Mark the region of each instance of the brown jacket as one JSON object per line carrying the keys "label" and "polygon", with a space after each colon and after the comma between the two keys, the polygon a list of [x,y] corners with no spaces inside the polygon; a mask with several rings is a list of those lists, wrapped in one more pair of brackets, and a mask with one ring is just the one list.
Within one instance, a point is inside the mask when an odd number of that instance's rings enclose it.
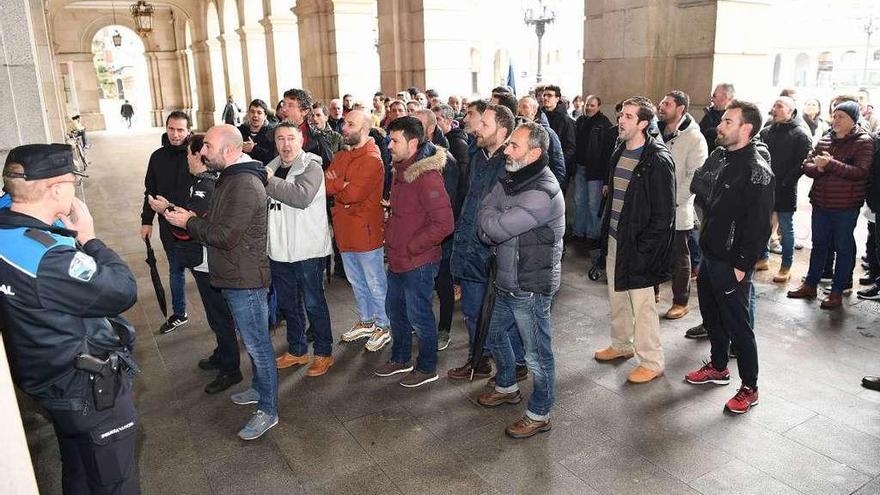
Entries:
{"label": "brown jacket", "polygon": [[[853,131],[839,139],[832,130],[826,133],[818,142],[812,154],[808,157],[803,166],[804,174],[814,179],[810,194],[811,203],[820,208],[837,211],[860,208],[865,200],[873,158],[873,139],[861,126],[856,126]],[[832,157],[822,173],[813,161],[815,156],[821,155],[826,150]]]}
{"label": "brown jacket", "polygon": [[239,289],[265,288],[269,286],[270,276],[267,254],[267,196],[266,191],[267,173],[263,164],[244,155],[240,161],[224,169],[219,177],[206,218],[193,217],[187,223],[186,227],[192,238],[207,246],[211,284],[218,288]]}
{"label": "brown jacket", "polygon": [[351,150],[344,150],[337,152],[327,171],[336,173],[337,178],[333,180],[326,180],[326,195],[334,198],[334,205],[332,209],[332,221],[335,239],[340,252],[365,252],[374,250],[382,246],[384,241],[383,225],[384,221],[384,211],[381,204],[384,176],[384,168],[378,146],[370,139],[364,146]]}

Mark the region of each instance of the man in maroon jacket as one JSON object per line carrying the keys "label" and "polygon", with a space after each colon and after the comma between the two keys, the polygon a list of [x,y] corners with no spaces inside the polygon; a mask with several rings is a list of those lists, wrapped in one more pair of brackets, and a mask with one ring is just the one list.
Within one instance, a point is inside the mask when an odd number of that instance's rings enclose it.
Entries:
{"label": "man in maroon jacket", "polygon": [[[390,376],[400,373],[408,373],[399,384],[405,387],[415,387],[437,380],[437,329],[432,304],[434,282],[441,258],[441,243],[454,229],[452,208],[444,184],[442,170],[446,163],[446,151],[424,140],[424,129],[420,121],[413,117],[402,117],[393,121],[388,128],[390,140],[389,144],[394,170],[390,196],[391,212],[385,227],[385,243],[388,262],[386,309],[390,319],[393,343],[391,359],[374,371],[377,376]],[[419,342],[419,352],[415,367],[412,363],[412,331],[416,332]]]}

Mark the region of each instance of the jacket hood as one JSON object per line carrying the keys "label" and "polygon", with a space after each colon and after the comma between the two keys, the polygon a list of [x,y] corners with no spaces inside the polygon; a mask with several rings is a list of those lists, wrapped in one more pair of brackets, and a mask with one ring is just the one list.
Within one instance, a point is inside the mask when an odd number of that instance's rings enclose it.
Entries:
{"label": "jacket hood", "polygon": [[421,145],[416,153],[416,161],[402,171],[404,180],[408,183],[412,183],[422,174],[432,170],[435,170],[441,173],[446,164],[447,158],[445,148],[426,142]]}
{"label": "jacket hood", "polygon": [[264,165],[260,162],[247,159],[228,166],[221,172],[220,177],[223,178],[240,174],[250,174],[256,176],[262,183],[265,187],[268,181],[268,175]]}

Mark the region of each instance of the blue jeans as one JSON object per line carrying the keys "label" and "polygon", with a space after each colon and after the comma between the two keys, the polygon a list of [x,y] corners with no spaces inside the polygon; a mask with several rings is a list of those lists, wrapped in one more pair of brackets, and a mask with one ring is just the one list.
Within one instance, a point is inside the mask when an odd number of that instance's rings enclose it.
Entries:
{"label": "blue jeans", "polygon": [[811,252],[809,268],[805,283],[815,287],[818,283],[824,268],[830,247],[836,255],[836,261],[831,291],[840,295],[851,284],[853,271],[855,264],[855,254],[856,248],[853,233],[858,219],[859,209],[852,209],[841,211],[832,211],[814,206],[812,216],[812,225],[813,247]]}
{"label": "blue jeans", "polygon": [[[791,268],[793,261],[795,238],[793,223],[793,212],[775,212],[778,220],[781,237],[780,242],[782,250],[782,259],[781,266]],[[769,249],[765,247],[761,257],[763,259],[769,259]]]}
{"label": "blue jeans", "polygon": [[418,338],[419,352],[415,367],[421,373],[432,374],[436,372],[437,360],[437,329],[433,309],[433,293],[434,281],[438,271],[439,263],[429,263],[406,272],[396,273],[389,270],[387,274],[387,287],[386,310],[390,317],[392,337],[392,352],[391,361],[397,363],[409,363],[412,357],[412,332],[415,331]]}
{"label": "blue jeans", "polygon": [[699,267],[701,260],[701,252],[699,246],[699,237],[700,233],[699,228],[694,228],[689,232],[688,239],[688,247],[690,252],[692,269]]}
{"label": "blue jeans", "polygon": [[533,375],[533,390],[528,402],[527,415],[534,420],[547,420],[555,399],[555,366],[551,343],[551,331],[550,310],[553,296],[528,292],[509,292],[496,289],[497,297],[492,316],[489,337],[495,344],[494,358],[498,369],[496,376],[496,391],[500,393],[510,393],[519,389],[516,380],[514,357],[511,348],[501,343],[508,338],[508,329],[512,324],[517,328],[524,344],[526,364]]}
{"label": "blue jeans", "polygon": [[169,284],[172,301],[172,311],[174,315],[186,315],[185,274],[185,269],[178,261],[174,244],[169,242],[167,246],[163,241],[163,247],[164,247],[169,266]]}
{"label": "blue jeans", "polygon": [[574,179],[574,204],[575,208],[574,219],[572,230],[572,234],[577,237],[586,237],[587,225],[588,219],[587,219],[589,207],[588,202],[588,191],[585,166],[577,166]]}
{"label": "blue jeans", "polygon": [[603,198],[602,193],[602,189],[604,184],[602,180],[589,180],[587,183],[588,205],[588,210],[586,228],[586,237],[590,239],[599,239],[601,235],[602,220],[601,203]]}
{"label": "blue jeans", "polygon": [[[469,359],[472,358],[476,338],[478,318],[481,312],[487,286],[486,282],[478,282],[465,279],[459,281],[462,291],[460,304],[463,317],[469,336]],[[515,324],[511,323],[508,329],[509,344],[512,348],[517,365],[525,365],[525,353],[522,340],[516,328]],[[483,356],[488,356],[492,354],[493,342],[487,337],[483,350]]]}
{"label": "blue jeans", "polygon": [[314,355],[319,356],[331,356],[333,341],[329,313],[324,293],[323,276],[327,258],[322,257],[287,263],[269,260],[273,286],[277,295],[278,306],[285,315],[287,324],[287,337],[290,353],[296,356],[308,354],[308,347],[306,335],[306,314],[312,326],[314,341]]}
{"label": "blue jeans", "polygon": [[277,414],[277,371],[275,363],[274,353],[268,329],[268,319],[267,288],[258,288],[256,289],[222,289],[223,295],[228,305],[242,340],[251,359],[253,372],[252,388],[259,393],[258,409],[268,414],[273,415]]}
{"label": "blue jeans", "polygon": [[386,311],[387,278],[384,266],[384,248],[380,247],[372,251],[364,252],[341,252],[346,277],[352,287],[360,320],[366,322],[373,322],[378,326],[386,327],[390,324]]}

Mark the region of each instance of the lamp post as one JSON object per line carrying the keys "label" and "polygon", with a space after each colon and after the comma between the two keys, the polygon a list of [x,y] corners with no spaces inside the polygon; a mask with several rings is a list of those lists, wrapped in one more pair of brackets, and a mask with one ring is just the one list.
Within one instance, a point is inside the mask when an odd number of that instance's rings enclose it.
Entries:
{"label": "lamp post", "polygon": [[[121,47],[122,43],[122,37],[117,28],[112,36],[112,41],[113,45],[117,48]],[[113,11],[113,21],[114,25],[118,25],[116,17],[115,3],[111,1],[111,7]]]}
{"label": "lamp post", "polygon": [[555,19],[555,12],[543,4],[543,0],[538,0],[537,13],[530,7],[525,10],[524,17],[524,23],[528,26],[534,25],[538,41],[538,59],[536,80],[539,84],[542,80],[542,39],[546,29],[546,25],[552,23]]}
{"label": "lamp post", "polygon": [[130,5],[130,11],[135,22],[136,30],[140,36],[144,37],[149,35],[152,30],[152,15],[155,8],[144,0],[138,0],[138,3]]}
{"label": "lamp post", "polygon": [[864,30],[866,34],[866,43],[864,64],[863,71],[863,76],[862,83],[863,85],[867,84],[868,80],[867,74],[868,68],[868,64],[870,48],[870,42],[872,34],[878,29],[877,25],[873,24],[873,15],[864,26]]}

